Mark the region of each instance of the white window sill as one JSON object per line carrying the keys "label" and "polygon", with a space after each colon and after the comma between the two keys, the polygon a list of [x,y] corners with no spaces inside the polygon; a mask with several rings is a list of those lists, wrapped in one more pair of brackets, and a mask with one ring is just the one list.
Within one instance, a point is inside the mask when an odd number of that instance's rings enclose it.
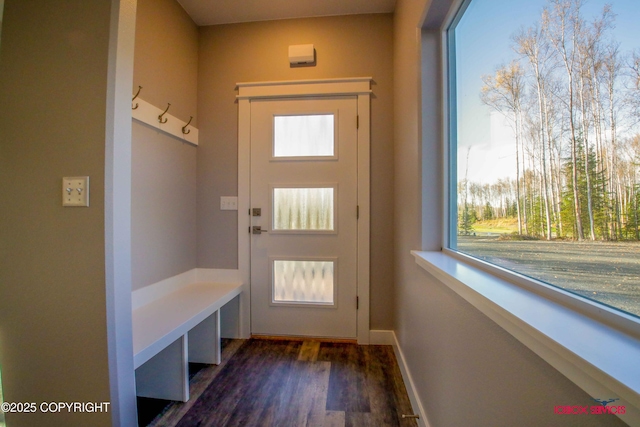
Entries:
{"label": "white window sill", "polygon": [[596,399],[620,398],[614,405],[626,406],[626,413],[619,417],[631,426],[640,426],[640,338],[632,333],[626,333],[615,327],[584,314],[481,269],[444,252],[412,251],[417,264],[445,284]]}

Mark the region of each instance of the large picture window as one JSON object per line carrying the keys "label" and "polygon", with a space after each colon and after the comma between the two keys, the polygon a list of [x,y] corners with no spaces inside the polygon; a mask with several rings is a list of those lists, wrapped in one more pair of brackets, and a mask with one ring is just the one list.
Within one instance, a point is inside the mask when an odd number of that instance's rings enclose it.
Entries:
{"label": "large picture window", "polygon": [[640,28],[637,24],[640,3],[635,0],[529,0],[470,0],[460,10],[449,31],[451,122],[451,248],[469,255],[640,317]]}

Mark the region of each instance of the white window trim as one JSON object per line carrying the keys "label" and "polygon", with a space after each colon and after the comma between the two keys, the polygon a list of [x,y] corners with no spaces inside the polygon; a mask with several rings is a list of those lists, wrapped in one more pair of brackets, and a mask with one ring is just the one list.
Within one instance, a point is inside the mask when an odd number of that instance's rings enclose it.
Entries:
{"label": "white window trim", "polygon": [[[626,406],[626,413],[620,418],[630,425],[640,425],[640,344],[640,339],[598,319],[524,288],[460,259],[458,254],[447,251],[412,251],[416,263],[467,301],[592,396],[598,398],[621,398],[614,404]],[[558,402],[568,406],[575,402]]]}
{"label": "white window trim", "polygon": [[[450,225],[457,223],[449,209],[452,193],[449,181],[452,177],[449,148],[449,91],[447,30],[459,8],[467,5],[462,0],[435,1],[436,9],[446,2],[451,5],[449,13],[434,26],[434,22],[429,22],[431,32],[436,31],[440,34],[441,82],[443,92],[439,107],[443,118],[441,135],[437,137],[444,145],[442,162],[443,178],[443,239],[441,251],[411,251],[416,263],[471,304],[572,381],[595,398],[620,398],[614,405],[626,405],[626,413],[620,417],[627,424],[640,426],[640,322],[634,317],[563,290],[447,248],[451,237]],[[558,402],[569,406],[574,402]],[[422,129],[430,128],[425,122]],[[426,20],[431,19],[427,10]],[[431,56],[422,60],[434,60]]]}
{"label": "white window trim", "polygon": [[369,308],[370,300],[370,119],[371,85],[372,77],[354,78],[290,81],[237,83],[238,93],[237,98],[239,107],[238,120],[238,265],[240,274],[244,284],[241,300],[240,326],[241,336],[247,338],[251,335],[250,302],[250,236],[247,231],[250,225],[249,207],[250,199],[250,140],[251,100],[309,97],[356,96],[359,122],[357,133],[358,155],[357,163],[358,173],[358,191],[357,202],[359,209],[357,253],[357,292],[359,309],[357,311],[357,340],[359,344],[370,344],[370,334]]}

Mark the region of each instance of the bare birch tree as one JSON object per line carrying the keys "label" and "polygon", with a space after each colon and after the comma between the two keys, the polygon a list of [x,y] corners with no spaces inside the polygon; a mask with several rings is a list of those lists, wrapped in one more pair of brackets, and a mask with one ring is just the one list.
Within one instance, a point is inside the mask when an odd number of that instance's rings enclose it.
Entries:
{"label": "bare birch tree", "polygon": [[551,151],[551,135],[546,84],[553,67],[552,61],[553,57],[550,45],[544,36],[540,28],[536,25],[515,35],[513,39],[516,45],[516,51],[527,59],[531,69],[536,89],[537,109],[539,128],[538,136],[541,149],[542,179],[546,225],[546,239],[551,241],[552,235],[549,189],[548,177],[553,176],[553,173],[548,173],[547,166],[547,151]]}
{"label": "bare birch tree", "polygon": [[516,201],[518,225],[518,233],[523,235],[523,221],[525,232],[527,232],[527,226],[526,209],[522,212],[521,202],[520,175],[520,158],[519,154],[522,137],[522,98],[524,94],[524,72],[517,61],[513,61],[509,65],[500,67],[496,71],[495,76],[489,76],[485,75],[482,79],[484,84],[481,91],[481,101],[507,118],[515,134],[516,156]]}
{"label": "bare birch tree", "polygon": [[552,45],[560,57],[566,73],[567,81],[567,92],[566,99],[560,99],[565,105],[567,109],[570,132],[571,144],[572,181],[576,230],[578,240],[584,240],[584,232],[581,215],[581,206],[578,181],[578,138],[576,133],[575,100],[575,84],[578,62],[578,49],[581,20],[580,15],[580,10],[585,0],[549,0],[549,6],[543,10],[542,19],[542,26]]}

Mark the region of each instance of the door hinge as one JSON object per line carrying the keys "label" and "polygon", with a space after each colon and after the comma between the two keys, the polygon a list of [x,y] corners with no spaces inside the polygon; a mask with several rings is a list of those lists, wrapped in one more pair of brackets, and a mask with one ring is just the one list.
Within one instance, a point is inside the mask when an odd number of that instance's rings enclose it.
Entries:
{"label": "door hinge", "polygon": [[356,116],[356,121],[357,129],[359,129],[359,115]]}
{"label": "door hinge", "polygon": [[251,228],[249,225],[248,230],[249,235],[251,232]]}
{"label": "door hinge", "polygon": [[360,309],[359,308],[359,296],[356,296],[356,310]]}
{"label": "door hinge", "polygon": [[359,205],[357,205],[357,219],[359,219]]}

